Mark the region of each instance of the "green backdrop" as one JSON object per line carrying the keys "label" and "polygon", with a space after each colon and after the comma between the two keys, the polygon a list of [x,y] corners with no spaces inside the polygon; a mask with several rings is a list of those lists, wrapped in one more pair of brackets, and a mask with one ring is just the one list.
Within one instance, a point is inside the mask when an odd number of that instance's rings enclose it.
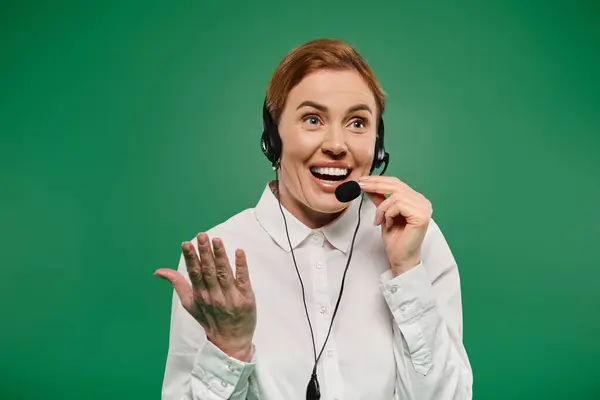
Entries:
{"label": "green backdrop", "polygon": [[339,37],[355,45],[369,61],[390,97],[386,116],[387,144],[392,160],[387,174],[399,176],[432,200],[435,214],[459,263],[463,288],[465,343],[474,369],[475,399],[599,399],[600,341],[600,211],[600,4],[596,1],[388,1],[271,2],[121,1],[3,1],[0,7],[0,195],[0,324],[0,399],[159,399],[168,339],[171,287],[151,274],[157,267],[177,267],[181,242],[256,203],[272,171],[259,149],[262,99],[269,76],[288,50],[316,37]]}

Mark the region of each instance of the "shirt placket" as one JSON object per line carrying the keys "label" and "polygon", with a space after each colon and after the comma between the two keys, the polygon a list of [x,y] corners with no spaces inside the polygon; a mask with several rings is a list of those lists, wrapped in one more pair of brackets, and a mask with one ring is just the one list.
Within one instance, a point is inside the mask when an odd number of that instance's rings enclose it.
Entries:
{"label": "shirt placket", "polygon": [[[324,247],[324,237],[322,233],[318,232],[313,232],[311,239],[312,241],[310,255],[310,268],[312,269],[313,283],[313,294],[315,301],[316,313],[315,334],[316,350],[318,355],[327,336],[333,314],[333,306],[331,301]],[[333,336],[330,334],[327,344],[324,350],[319,363],[325,381],[320,383],[323,399],[341,400],[341,389],[342,383],[338,360],[337,350]]]}

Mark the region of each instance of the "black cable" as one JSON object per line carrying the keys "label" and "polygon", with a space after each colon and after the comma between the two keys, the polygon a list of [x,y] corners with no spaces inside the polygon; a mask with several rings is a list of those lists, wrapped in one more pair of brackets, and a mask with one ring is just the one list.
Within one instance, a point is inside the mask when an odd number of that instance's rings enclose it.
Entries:
{"label": "black cable", "polygon": [[300,275],[295,258],[293,250],[290,239],[286,220],[285,215],[282,208],[280,197],[280,193],[278,176],[277,169],[276,171],[277,195],[279,205],[283,218],[285,226],[286,234],[290,248],[293,260],[296,270],[302,289],[302,294],[304,307],[310,330],[313,346],[313,351],[315,360],[315,364],[317,359],[316,352],[316,347],[314,337],[313,329],[310,320],[307,308],[305,296],[305,291],[302,279],[301,279]]}
{"label": "black cable", "polygon": [[317,358],[316,353],[316,346],[312,326],[308,312],[305,296],[305,291],[304,287],[295,258],[289,235],[286,219],[281,205],[279,183],[277,170],[276,169],[277,195],[280,210],[283,217],[287,237],[296,271],[301,285],[303,301],[306,315],[310,330],[313,347],[313,352],[315,360],[314,366],[311,374],[311,378],[307,387],[307,392],[306,396],[307,400],[319,400],[321,394],[316,372],[319,360],[325,348],[331,332],[334,320],[338,310],[342,295],[345,281],[349,265],[352,257],[355,240],[360,224],[360,218],[364,195],[361,198],[358,213],[358,221],[353,236],[346,266],[344,271],[339,294],[337,299],[329,329],[321,350]]}

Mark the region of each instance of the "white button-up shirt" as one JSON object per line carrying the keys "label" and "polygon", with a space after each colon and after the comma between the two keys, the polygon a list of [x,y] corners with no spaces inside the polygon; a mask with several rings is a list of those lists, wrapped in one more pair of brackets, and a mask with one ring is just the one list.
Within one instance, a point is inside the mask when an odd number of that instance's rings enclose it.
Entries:
{"label": "white button-up shirt", "polygon": [[[317,370],[322,400],[464,400],[472,398],[472,371],[463,343],[460,281],[456,262],[437,224],[432,219],[422,246],[421,264],[405,273],[393,278],[382,240],[381,227],[374,226],[375,206],[366,196],[361,211],[361,220],[337,315]],[[202,327],[181,305],[177,295],[173,294],[170,336],[162,396],[163,400],[226,400],[304,400],[314,363],[313,345],[303,303],[301,287],[293,261],[278,201],[267,185],[256,207],[244,210],[206,232],[210,238],[221,237],[230,259],[234,260],[235,248],[244,248],[257,305],[257,325],[254,337],[254,356],[248,364],[229,357],[207,340]],[[360,196],[340,217],[327,226],[314,230],[305,226],[284,208],[291,242],[304,287],[318,354],[327,335],[358,217]],[[177,270],[189,280],[184,260],[181,256]]]}

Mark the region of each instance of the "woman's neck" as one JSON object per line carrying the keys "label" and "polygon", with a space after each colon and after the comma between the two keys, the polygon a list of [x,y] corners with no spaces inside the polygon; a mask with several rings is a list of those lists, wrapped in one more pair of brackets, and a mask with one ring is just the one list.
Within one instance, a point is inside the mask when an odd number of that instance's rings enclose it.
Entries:
{"label": "woman's neck", "polygon": [[270,181],[269,186],[272,192],[280,201],[282,206],[296,218],[310,229],[317,229],[330,223],[339,217],[344,212],[342,211],[332,214],[328,213],[321,213],[311,209],[301,202],[296,199],[283,187],[282,190],[279,190],[281,185],[279,181]]}

